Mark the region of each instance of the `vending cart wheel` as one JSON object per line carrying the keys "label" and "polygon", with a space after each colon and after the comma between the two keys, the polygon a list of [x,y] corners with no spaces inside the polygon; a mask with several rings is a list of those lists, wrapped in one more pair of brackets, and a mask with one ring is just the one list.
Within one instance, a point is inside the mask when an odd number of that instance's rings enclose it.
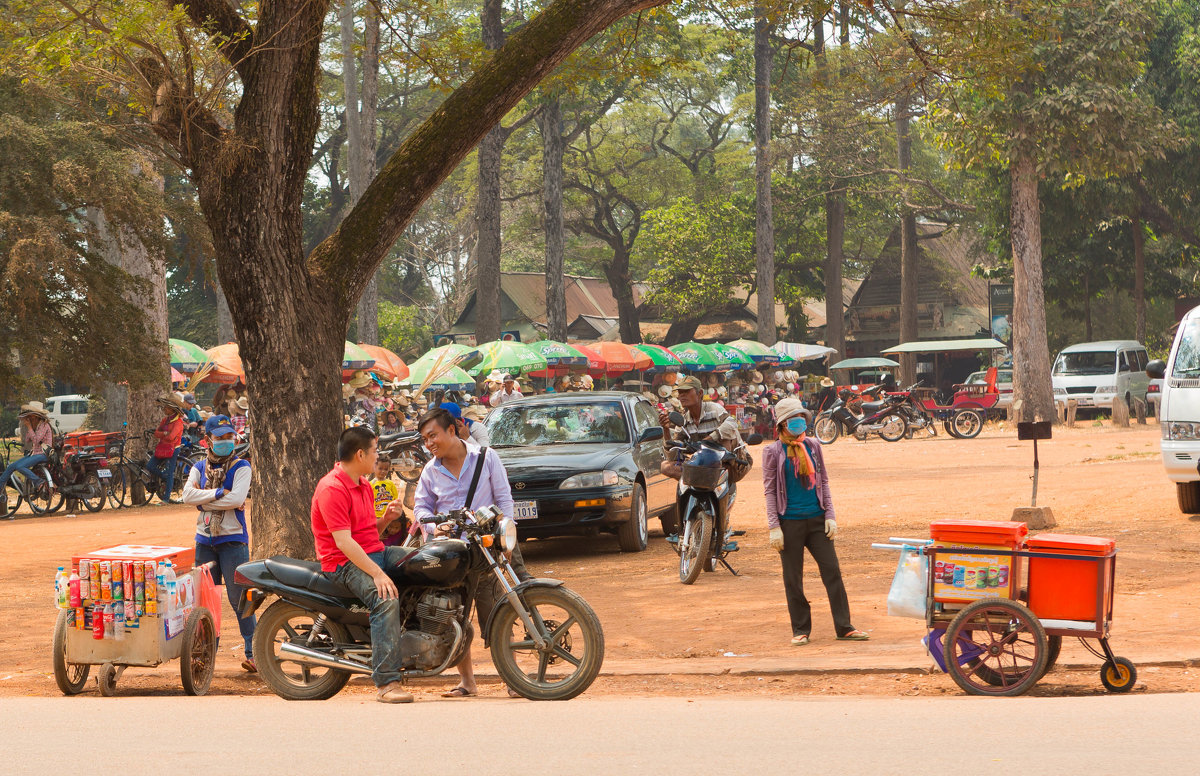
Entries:
{"label": "vending cart wheel", "polygon": [[104,663],[99,670],[97,677],[97,682],[98,688],[102,696],[111,697],[115,694],[117,673],[116,667],[111,663]]}
{"label": "vending cart wheel", "polygon": [[950,624],[945,637],[945,654],[948,671],[957,685],[967,693],[978,695],[1015,696],[1027,692],[1044,674],[1048,655],[1047,636],[1037,617],[1025,606],[1010,599],[991,598],[975,602],[962,610]]}
{"label": "vending cart wheel", "polygon": [[196,696],[203,695],[207,692],[214,674],[216,651],[216,636],[212,616],[206,607],[196,607],[189,616],[183,630],[180,659],[180,667],[182,684],[186,694]]}
{"label": "vending cart wheel", "polygon": [[1114,661],[1106,661],[1101,669],[1101,681],[1108,691],[1119,693],[1129,692],[1133,687],[1137,678],[1136,666],[1129,659],[1117,656]]}
{"label": "vending cart wheel", "polygon": [[61,692],[65,695],[75,695],[80,693],[84,690],[89,674],[90,666],[86,664],[69,663],[66,658],[66,643],[69,612],[60,609],[56,622],[53,639],[53,664],[56,683]]}

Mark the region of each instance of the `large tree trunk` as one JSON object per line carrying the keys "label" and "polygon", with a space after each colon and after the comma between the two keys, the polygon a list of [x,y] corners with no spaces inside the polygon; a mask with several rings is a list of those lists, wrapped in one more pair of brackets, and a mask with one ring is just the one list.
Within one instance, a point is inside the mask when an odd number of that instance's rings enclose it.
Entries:
{"label": "large tree trunk", "polygon": [[[364,10],[364,37],[362,49],[362,83],[361,98],[359,93],[356,54],[358,43],[354,20],[354,0],[345,0],[340,14],[343,69],[343,82],[345,101],[349,166],[350,208],[357,203],[376,174],[376,118],[378,96],[379,44],[380,21],[378,12],[373,2],[366,2]],[[369,280],[357,305],[356,313],[358,342],[379,345],[378,320],[378,272]]]}
{"label": "large tree trunk", "polygon": [[125,431],[136,436],[127,449],[131,456],[140,456],[146,450],[140,432],[155,428],[162,415],[154,400],[166,394],[170,384],[167,351],[168,330],[166,269],[164,255],[149,250],[130,230],[112,228],[102,210],[90,208],[87,215],[93,225],[104,260],[144,283],[145,288],[126,293],[126,300],[143,308],[148,337],[162,354],[160,374],[156,382],[131,391],[126,384],[104,383],[98,392],[104,408],[90,418],[97,428],[107,432]]}
{"label": "large tree trunk", "polygon": [[[896,128],[899,170],[901,175],[901,208],[900,309],[899,343],[913,342],[919,338],[917,310],[918,306],[919,274],[916,218],[908,204],[910,193],[907,186],[907,177],[912,165],[912,141],[910,133],[910,97],[905,93],[896,102]],[[901,381],[905,386],[916,382],[916,354],[906,353],[900,355]]]}
{"label": "large tree trunk", "polygon": [[[846,193],[839,181],[834,191],[827,192],[825,198],[826,239],[827,253],[824,266],[824,278],[826,321],[824,342],[826,346],[835,349],[840,356],[845,354],[843,282],[844,246],[846,215]],[[823,77],[827,70],[827,63],[823,21],[814,24],[814,53],[817,66]],[[847,20],[848,12],[844,3],[840,10],[842,45],[847,46],[849,42],[849,32]],[[822,138],[833,130],[822,120]]]}
{"label": "large tree trunk", "polygon": [[1145,236],[1140,215],[1135,211],[1132,220],[1132,230],[1134,254],[1134,284],[1135,322],[1135,337],[1138,342],[1144,343],[1146,338],[1145,266]]}
{"label": "large tree trunk", "polygon": [[773,218],[771,176],[771,109],[770,96],[773,55],[771,40],[772,26],[763,7],[755,5],[755,173],[756,185],[755,250],[756,262],[758,338],[763,345],[772,346],[777,342],[777,328],[775,318],[775,278]]}
{"label": "large tree trunk", "polygon": [[216,294],[217,308],[217,345],[232,342],[235,336],[232,317],[227,298],[219,283],[214,278],[214,289]]}
{"label": "large tree trunk", "polygon": [[546,313],[549,339],[566,342],[568,325],[565,295],[564,270],[565,243],[563,209],[563,188],[564,180],[563,161],[566,144],[562,129],[561,108],[558,98],[552,98],[542,106],[539,121],[543,142],[543,195],[545,251]]}
{"label": "large tree trunk", "polygon": [[[499,339],[502,325],[500,306],[500,266],[502,245],[500,171],[503,147],[508,133],[498,121],[479,145],[476,223],[477,228],[476,265],[476,342],[483,343]],[[481,17],[482,37],[485,48],[493,51],[498,49],[505,43],[502,16],[503,0],[484,0]]]}
{"label": "large tree trunk", "polygon": [[1052,390],[1045,310],[1042,267],[1040,219],[1038,192],[1038,176],[1032,153],[1027,149],[1014,155],[1010,168],[1011,186],[1010,228],[1014,275],[1013,341],[1014,405],[1018,421],[1057,421]]}
{"label": "large tree trunk", "polygon": [[640,331],[640,320],[633,292],[633,288],[629,268],[629,250],[623,247],[616,247],[614,251],[613,259],[602,268],[618,306],[618,327],[621,341],[626,344],[637,344],[643,341]]}

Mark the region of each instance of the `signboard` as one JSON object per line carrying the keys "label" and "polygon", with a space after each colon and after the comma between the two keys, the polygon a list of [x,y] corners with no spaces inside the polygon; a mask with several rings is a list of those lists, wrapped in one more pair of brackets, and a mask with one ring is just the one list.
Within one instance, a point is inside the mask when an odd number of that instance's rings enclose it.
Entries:
{"label": "signboard", "polygon": [[992,337],[1006,344],[1011,351],[1012,344],[1013,288],[1013,284],[989,284],[989,325]]}

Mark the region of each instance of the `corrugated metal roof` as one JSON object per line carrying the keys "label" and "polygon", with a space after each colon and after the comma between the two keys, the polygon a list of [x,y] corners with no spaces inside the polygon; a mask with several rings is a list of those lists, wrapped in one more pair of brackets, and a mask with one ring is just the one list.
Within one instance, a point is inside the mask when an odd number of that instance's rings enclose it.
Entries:
{"label": "corrugated metal roof", "polygon": [[[506,325],[513,321],[527,321],[546,324],[546,301],[545,274],[532,272],[501,272],[502,316]],[[582,315],[615,319],[617,315],[617,303],[606,279],[593,277],[564,275],[564,286],[567,320],[574,321]],[[454,327],[474,320],[475,310],[475,293],[472,293]],[[635,305],[640,305],[645,292],[644,285],[635,283],[632,288]]]}

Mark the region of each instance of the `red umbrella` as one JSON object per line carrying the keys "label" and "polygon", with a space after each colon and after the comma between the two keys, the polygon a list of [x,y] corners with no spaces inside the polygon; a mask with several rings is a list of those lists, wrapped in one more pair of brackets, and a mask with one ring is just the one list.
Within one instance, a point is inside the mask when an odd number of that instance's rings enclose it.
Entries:
{"label": "red umbrella", "polygon": [[653,364],[652,359],[644,353],[621,342],[615,341],[596,342],[587,346],[605,362],[603,369],[599,374],[593,373],[593,377],[601,376],[610,377],[615,377],[631,371],[649,369]]}
{"label": "red umbrella", "polygon": [[405,380],[410,374],[409,368],[401,358],[391,351],[383,347],[361,343],[358,346],[368,353],[375,361],[375,365],[369,369],[387,378]]}
{"label": "red umbrella", "polygon": [[593,347],[575,343],[572,346],[588,358],[587,372],[593,377],[603,377],[607,368],[607,362]]}

